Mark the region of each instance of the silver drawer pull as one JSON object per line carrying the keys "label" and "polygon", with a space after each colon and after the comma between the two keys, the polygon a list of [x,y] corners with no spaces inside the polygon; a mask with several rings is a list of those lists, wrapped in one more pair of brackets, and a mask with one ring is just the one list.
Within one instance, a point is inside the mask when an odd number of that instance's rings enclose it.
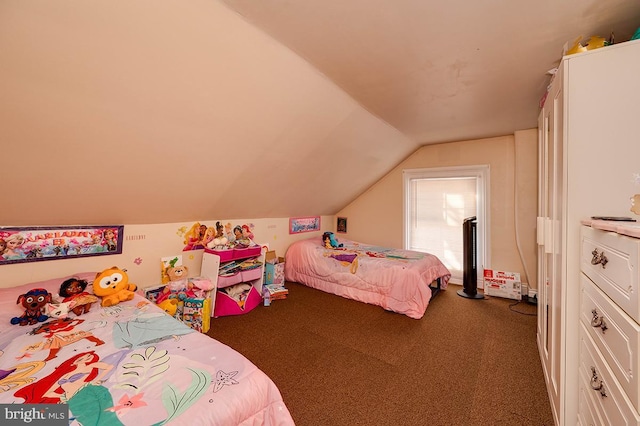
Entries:
{"label": "silver drawer pull", "polygon": [[599,392],[602,398],[607,397],[606,390],[605,392],[603,381],[599,379],[596,369],[592,365],[591,369],[592,373],[592,377],[590,381],[590,382],[592,389]]}
{"label": "silver drawer pull", "polygon": [[593,316],[591,322],[591,326],[595,328],[600,327],[602,331],[603,335],[605,333],[608,328],[605,321],[604,322],[604,317],[599,315],[597,310],[595,308],[591,311]]}
{"label": "silver drawer pull", "polygon": [[594,265],[601,264],[602,267],[605,268],[608,261],[607,257],[605,256],[604,251],[600,252],[599,253],[597,248],[592,251],[592,256],[591,264]]}

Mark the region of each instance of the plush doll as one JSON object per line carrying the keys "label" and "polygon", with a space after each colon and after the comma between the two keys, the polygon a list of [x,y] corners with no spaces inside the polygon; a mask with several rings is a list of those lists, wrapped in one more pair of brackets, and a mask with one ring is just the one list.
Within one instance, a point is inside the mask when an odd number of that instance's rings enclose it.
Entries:
{"label": "plush doll", "polygon": [[19,296],[16,303],[22,305],[26,311],[21,317],[14,317],[9,321],[14,325],[18,324],[22,326],[35,324],[38,322],[45,322],[49,317],[42,312],[46,304],[52,302],[52,295],[46,289],[40,288],[30,290],[26,293]]}
{"label": "plush doll", "polygon": [[72,310],[76,303],[73,300],[69,302],[57,303],[47,303],[45,306],[44,311],[47,316],[53,318],[63,318],[61,319],[67,318],[69,314]]}
{"label": "plush doll", "polygon": [[93,284],[93,291],[95,295],[102,298],[101,306],[106,307],[116,305],[121,302],[133,299],[135,294],[134,292],[137,288],[136,284],[129,283],[129,279],[126,271],[114,266],[97,274]]}
{"label": "plush doll", "polygon": [[182,300],[188,297],[197,297],[193,289],[194,285],[188,280],[188,267],[181,265],[179,266],[175,266],[169,267],[166,271],[170,281],[163,289],[157,297],[156,302],[158,305],[167,299],[176,298]]}
{"label": "plush doll", "polygon": [[338,242],[333,232],[325,232],[323,235],[322,239],[323,243],[326,248],[336,248],[343,247],[343,244]]}
{"label": "plush doll", "polygon": [[64,281],[61,285],[59,291],[59,295],[63,298],[62,302],[64,303],[73,301],[75,305],[71,307],[71,311],[77,315],[89,312],[92,304],[98,301],[97,297],[88,293],[85,290],[88,284],[87,281],[75,278],[71,278]]}
{"label": "plush doll", "polygon": [[188,268],[185,266],[181,265],[179,266],[173,266],[167,269],[167,274],[172,282],[183,281],[181,280],[186,280],[188,276]]}

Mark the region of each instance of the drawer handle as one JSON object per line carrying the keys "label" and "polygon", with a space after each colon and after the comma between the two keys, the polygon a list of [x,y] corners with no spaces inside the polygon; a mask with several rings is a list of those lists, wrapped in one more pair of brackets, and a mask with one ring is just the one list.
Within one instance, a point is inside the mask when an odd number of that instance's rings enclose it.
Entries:
{"label": "drawer handle", "polygon": [[592,389],[599,392],[602,398],[607,397],[606,390],[605,392],[603,381],[599,379],[596,369],[592,365],[591,369],[592,373],[592,377],[590,381],[590,382]]}
{"label": "drawer handle", "polygon": [[604,270],[608,261],[607,257],[605,256],[604,251],[600,252],[599,253],[597,248],[592,251],[592,256],[591,264],[594,265],[601,264]]}
{"label": "drawer handle", "polygon": [[596,309],[595,308],[591,311],[593,316],[591,322],[591,326],[595,328],[600,327],[602,331],[603,335],[605,332],[608,328],[605,321],[604,322],[604,317],[599,316],[599,315]]}

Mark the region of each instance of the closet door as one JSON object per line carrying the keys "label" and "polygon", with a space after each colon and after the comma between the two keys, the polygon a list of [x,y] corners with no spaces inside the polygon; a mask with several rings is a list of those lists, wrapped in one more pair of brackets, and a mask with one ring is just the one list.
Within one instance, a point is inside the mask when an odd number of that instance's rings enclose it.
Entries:
{"label": "closet door", "polygon": [[557,75],[555,83],[549,93],[539,120],[539,165],[538,246],[538,327],[537,334],[539,350],[552,407],[557,425],[560,416],[562,383],[563,379],[562,373],[563,369],[561,354],[563,350],[563,333],[561,320],[563,307],[563,254],[562,245],[564,205],[563,200],[564,191],[563,130],[563,94],[560,82],[563,75]]}

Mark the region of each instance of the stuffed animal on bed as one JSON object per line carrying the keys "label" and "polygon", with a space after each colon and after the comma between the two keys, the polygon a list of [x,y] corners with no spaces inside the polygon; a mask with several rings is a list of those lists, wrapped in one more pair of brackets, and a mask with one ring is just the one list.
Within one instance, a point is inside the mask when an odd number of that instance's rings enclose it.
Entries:
{"label": "stuffed animal on bed", "polygon": [[102,298],[101,306],[106,307],[116,305],[121,302],[133,299],[135,294],[134,292],[137,288],[136,284],[129,283],[129,278],[125,270],[114,266],[97,274],[93,284],[93,291],[95,295]]}
{"label": "stuffed animal on bed", "polygon": [[48,317],[53,318],[59,318],[63,319],[67,318],[72,309],[75,305],[74,300],[69,302],[53,303],[48,303],[45,305],[44,312]]}
{"label": "stuffed animal on bed", "polygon": [[333,232],[325,232],[323,235],[322,240],[325,247],[326,248],[336,248],[343,247],[343,244],[338,242]]}
{"label": "stuffed animal on bed", "polygon": [[37,322],[45,322],[49,317],[43,313],[44,308],[46,304],[52,302],[52,295],[46,289],[40,288],[36,288],[30,290],[26,293],[19,296],[16,303],[22,305],[26,311],[21,317],[14,317],[9,321],[14,325],[18,324],[22,326],[37,324]]}
{"label": "stuffed animal on bed", "polygon": [[70,306],[71,311],[78,316],[89,311],[92,304],[98,301],[97,297],[85,291],[88,284],[85,280],[74,278],[69,278],[62,283],[59,290],[59,295],[63,298],[62,302],[65,303],[73,301],[73,306]]}

